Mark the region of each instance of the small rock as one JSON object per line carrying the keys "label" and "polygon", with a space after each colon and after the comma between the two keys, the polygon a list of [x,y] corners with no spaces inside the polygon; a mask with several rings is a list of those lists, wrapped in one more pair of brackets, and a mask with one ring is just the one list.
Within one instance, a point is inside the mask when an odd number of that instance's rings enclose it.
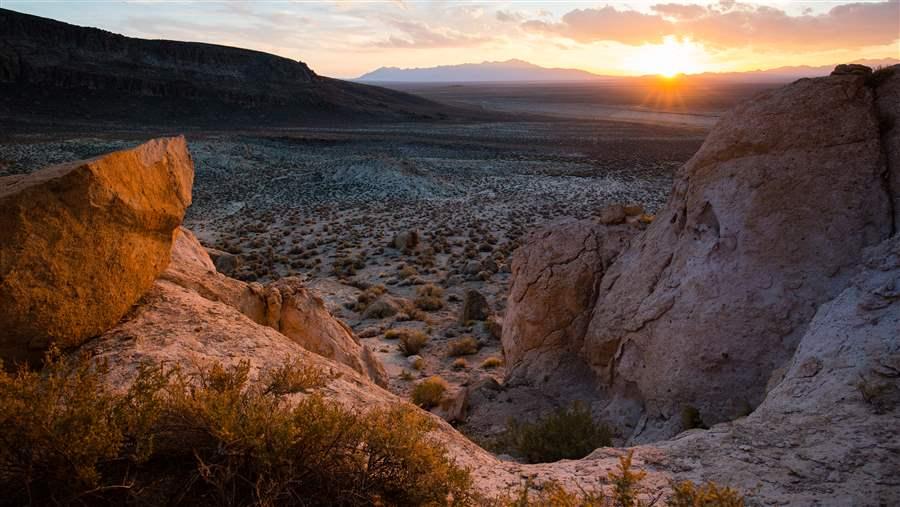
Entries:
{"label": "small rock", "polygon": [[491,313],[490,308],[486,299],[481,293],[473,289],[468,289],[465,294],[462,309],[460,315],[460,322],[465,323],[471,321],[479,321],[487,319]]}
{"label": "small rock", "polygon": [[841,64],[836,66],[830,75],[862,75],[864,76],[872,74],[872,69],[867,66],[859,64]]}
{"label": "small rock", "polygon": [[600,223],[607,225],[614,225],[624,223],[626,219],[626,212],[624,207],[620,204],[614,204],[607,207],[600,211],[599,218]]}

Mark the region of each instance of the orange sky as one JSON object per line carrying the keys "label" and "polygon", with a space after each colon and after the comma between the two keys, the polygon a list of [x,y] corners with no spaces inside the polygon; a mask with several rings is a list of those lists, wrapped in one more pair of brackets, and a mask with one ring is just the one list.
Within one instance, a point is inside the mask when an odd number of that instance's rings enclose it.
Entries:
{"label": "orange sky", "polygon": [[350,79],[381,66],[418,67],[518,58],[544,66],[578,68],[602,74],[631,74],[751,70],[791,65],[824,65],[864,58],[900,58],[900,0],[861,2],[819,0],[746,3],[731,1],[688,3],[660,1],[602,2],[351,0],[321,1],[302,0],[234,1],[125,0],[35,1],[4,0],[3,7],[82,25],[98,27],[130,36],[211,42],[261,50],[304,61],[320,74]]}

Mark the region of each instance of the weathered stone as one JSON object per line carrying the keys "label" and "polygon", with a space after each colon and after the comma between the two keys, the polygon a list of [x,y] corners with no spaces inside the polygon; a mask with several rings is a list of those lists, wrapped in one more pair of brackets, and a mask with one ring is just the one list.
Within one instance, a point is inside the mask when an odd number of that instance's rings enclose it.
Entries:
{"label": "weathered stone", "polygon": [[[769,375],[791,357],[817,306],[842,291],[866,247],[882,242],[892,231],[891,203],[882,178],[885,171],[872,89],[860,75],[808,79],[762,94],[728,112],[710,134],[697,154],[678,172],[670,201],[633,247],[616,260],[599,285],[600,294],[580,352],[616,399],[605,411],[614,419],[627,407],[640,402],[649,421],[633,435],[639,440],[665,437],[678,430],[669,426],[683,405],[695,406],[709,425],[735,418],[762,401]],[[627,427],[639,423],[620,419]]]}
{"label": "weathered stone", "polygon": [[[504,346],[512,377],[535,381],[547,377],[559,384],[572,384],[579,368],[552,368],[556,364],[586,363],[595,373],[594,413],[617,425],[636,442],[664,438],[679,430],[678,415],[683,406],[695,406],[706,423],[713,424],[740,416],[762,401],[771,374],[791,358],[817,307],[844,289],[866,249],[892,234],[894,220],[890,194],[882,176],[887,172],[875,104],[876,94],[893,106],[900,98],[887,82],[875,90],[867,77],[851,74],[799,81],[741,104],[724,116],[697,153],[677,174],[670,200],[653,221],[612,263],[568,266],[574,254],[584,255],[582,243],[576,240],[565,246],[564,236],[523,248],[521,255],[534,257],[536,269],[515,267],[504,331]],[[528,285],[551,293],[542,297],[527,293]]]}
{"label": "weathered stone", "polygon": [[888,171],[886,175],[888,185],[892,198],[892,205],[894,212],[895,231],[900,227],[900,99],[900,64],[894,66],[879,70],[877,74],[873,76],[878,83],[875,93],[882,147],[887,160]]}
{"label": "weathered stone", "polygon": [[236,309],[256,323],[272,328],[312,352],[344,364],[365,375],[381,386],[386,383],[386,375],[381,364],[355,336],[349,328],[330,314],[321,299],[303,285],[302,280],[294,277],[284,278],[264,286],[258,283],[248,284],[225,276],[217,272],[206,251],[188,229],[179,228],[172,252],[172,262],[160,278],[191,290],[208,300],[221,302]]}
{"label": "weathered stone", "polygon": [[608,206],[601,210],[598,218],[601,224],[614,225],[624,223],[626,219],[626,211],[622,204],[614,204],[609,206]]}
{"label": "weathered stone", "polygon": [[242,266],[242,262],[240,256],[236,255],[220,250],[212,248],[205,248],[215,266],[217,271],[227,276],[231,276]]}
{"label": "weathered stone", "polygon": [[512,279],[502,331],[502,343],[508,367],[507,379],[541,382],[545,376],[565,363],[571,371],[573,364],[585,364],[579,357],[583,337],[596,302],[598,285],[607,267],[629,243],[638,230],[630,226],[605,226],[589,220],[556,223],[534,232],[525,239],[522,247],[515,251],[512,262]]}
{"label": "weathered stone", "polygon": [[487,319],[491,313],[490,307],[486,299],[481,293],[474,289],[468,289],[465,293],[459,321],[464,324],[470,321],[479,321]]}
{"label": "weathered stone", "polygon": [[116,152],[94,159],[52,166],[30,174],[0,178],[0,320],[0,357],[9,360],[25,359],[31,351],[38,353],[52,343],[65,347],[75,346],[113,326],[148,289],[168,264],[174,229],[178,227],[191,200],[193,165],[183,137],[153,140],[133,149]]}
{"label": "weathered stone", "polygon": [[839,64],[835,68],[831,73],[832,76],[851,75],[857,75],[866,76],[872,74],[872,69],[867,66],[859,64]]}
{"label": "weathered stone", "polygon": [[644,209],[642,205],[635,203],[627,204],[623,206],[624,211],[626,215],[630,217],[635,216],[639,216],[644,214]]}

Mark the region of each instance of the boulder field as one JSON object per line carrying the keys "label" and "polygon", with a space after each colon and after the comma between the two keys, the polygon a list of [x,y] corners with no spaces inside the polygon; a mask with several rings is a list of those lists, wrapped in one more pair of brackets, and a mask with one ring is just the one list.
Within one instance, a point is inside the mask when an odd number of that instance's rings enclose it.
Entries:
{"label": "boulder field", "polygon": [[898,105],[900,101],[900,66],[873,73],[836,71],[830,77],[800,80],[739,105],[722,118],[696,154],[677,173],[669,201],[645,231],[595,223],[571,223],[536,232],[514,256],[512,283],[502,339],[509,367],[508,382],[562,393],[574,383],[588,383],[594,415],[616,426],[627,443],[652,442],[687,430],[682,413],[698,414],[700,424],[710,426],[750,414],[781,381],[818,311],[844,291],[863,268],[867,250],[895,240],[898,197]]}

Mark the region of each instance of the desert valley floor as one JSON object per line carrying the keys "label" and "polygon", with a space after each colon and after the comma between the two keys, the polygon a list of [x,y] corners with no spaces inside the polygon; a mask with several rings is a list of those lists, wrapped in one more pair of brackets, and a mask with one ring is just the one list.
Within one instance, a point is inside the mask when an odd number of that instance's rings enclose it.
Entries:
{"label": "desert valley floor", "polygon": [[[706,134],[702,128],[602,121],[529,121],[525,122],[364,125],[353,129],[317,128],[259,132],[201,132],[187,135],[196,170],[195,193],[184,224],[207,246],[237,255],[241,261],[228,274],[244,280],[264,282],[287,276],[301,276],[322,295],[333,314],[348,324],[383,362],[389,376],[389,390],[406,397],[417,379],[439,374],[450,383],[451,393],[487,375],[501,380],[504,370],[487,359],[503,355],[495,328],[459,320],[465,291],[472,288],[484,295],[492,313],[502,319],[508,289],[510,256],[525,233],[563,217],[590,218],[610,203],[640,203],[648,219],[666,201],[674,171],[696,151]],[[0,175],[29,172],[50,164],[86,158],[136,145],[158,133],[64,134],[19,136],[0,144]],[[394,328],[419,329],[429,336],[428,344],[411,361],[385,333]],[[424,311],[414,305],[418,292],[431,283],[443,290],[443,308]],[[366,296],[383,285],[395,307],[388,309],[367,308]],[[477,340],[477,350],[450,352],[450,344],[468,335]],[[474,437],[485,437],[502,430],[506,421],[496,420],[497,424],[468,429]],[[414,254],[401,248],[414,230],[421,245]]]}

